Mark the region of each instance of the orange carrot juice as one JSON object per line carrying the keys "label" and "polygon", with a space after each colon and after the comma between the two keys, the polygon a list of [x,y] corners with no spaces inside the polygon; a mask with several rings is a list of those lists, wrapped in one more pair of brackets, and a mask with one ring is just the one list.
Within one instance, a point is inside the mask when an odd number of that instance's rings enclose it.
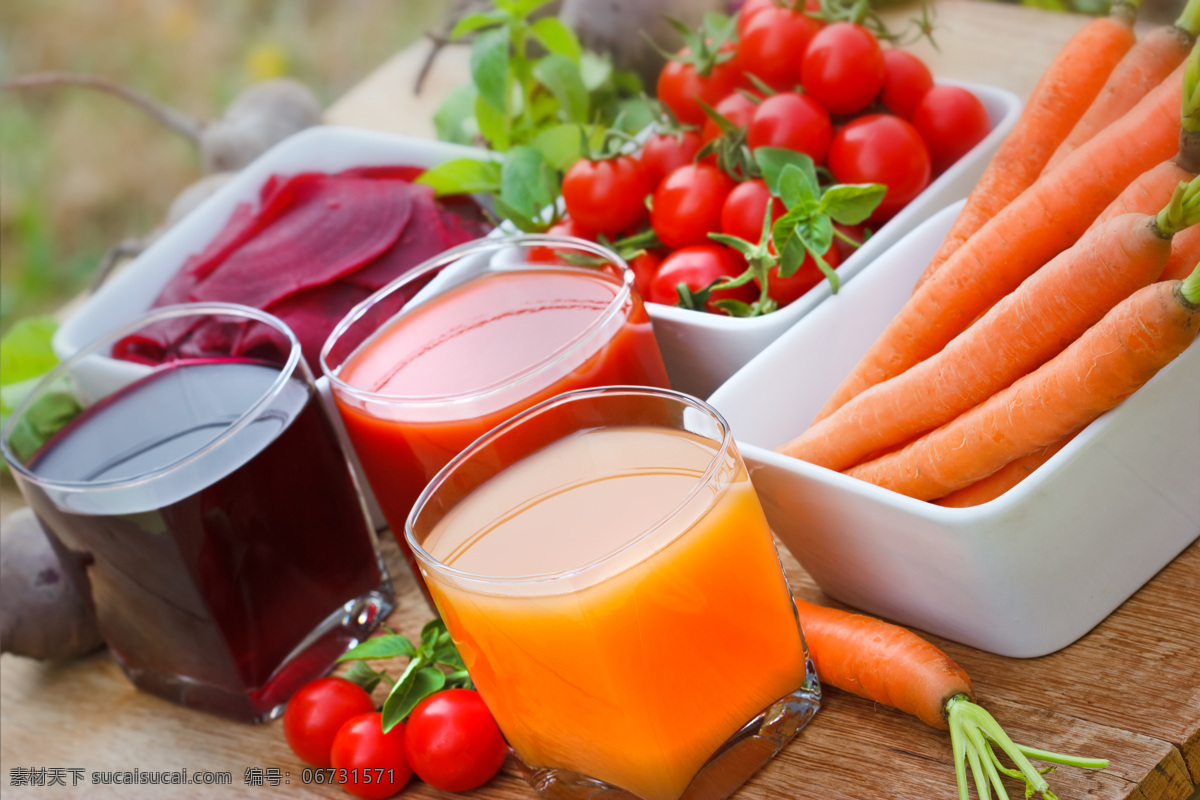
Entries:
{"label": "orange carrot juice", "polygon": [[[457,503],[421,540],[424,552],[449,570],[425,569],[428,585],[477,685],[518,757],[531,769],[564,771],[596,779],[649,800],[677,800],[709,759],[752,718],[805,683],[807,658],[792,601],[764,515],[736,449],[685,431],[640,425],[582,428],[507,466]],[[512,449],[498,444],[494,457]]]}

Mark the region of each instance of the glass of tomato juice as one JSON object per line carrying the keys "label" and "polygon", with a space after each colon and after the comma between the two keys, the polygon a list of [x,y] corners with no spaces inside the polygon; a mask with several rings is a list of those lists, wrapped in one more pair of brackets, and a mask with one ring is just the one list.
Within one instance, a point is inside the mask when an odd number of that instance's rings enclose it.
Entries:
{"label": "glass of tomato juice", "polygon": [[648,315],[635,289],[632,269],[615,253],[601,245],[570,237],[519,235],[481,239],[446,251],[405,274],[357,306],[334,328],[321,353],[321,364],[356,455],[384,515],[419,583],[425,586],[400,532],[416,498],[437,472],[471,442],[520,411],[566,390],[617,384],[670,386]]}
{"label": "glass of tomato juice", "polygon": [[647,800],[715,800],[728,796],[790,740],[819,707],[820,691],[771,532],[727,425],[716,411],[699,400],[667,390],[609,387],[570,392],[540,403],[480,439],[449,463],[424,490],[407,521],[406,534],[432,595],[473,679],[533,787],[547,797],[620,797]]}
{"label": "glass of tomato juice", "polygon": [[[4,456],[22,492],[40,520],[62,567],[95,620],[111,651],[136,686],[179,703],[245,721],[261,721],[276,715],[296,688],[328,671],[343,652],[371,633],[394,607],[394,595],[362,498],[294,334],[278,318],[250,307],[214,302],[164,307],[97,341],[60,363],[14,411],[0,438]],[[177,349],[165,349],[158,334],[169,328],[187,332]]]}

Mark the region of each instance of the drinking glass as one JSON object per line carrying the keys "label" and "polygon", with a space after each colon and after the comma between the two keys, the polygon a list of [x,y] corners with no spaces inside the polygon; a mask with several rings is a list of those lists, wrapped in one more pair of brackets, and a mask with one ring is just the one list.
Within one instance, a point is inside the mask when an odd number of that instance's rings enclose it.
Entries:
{"label": "drinking glass", "polygon": [[[293,333],[279,319],[255,309],[222,302],[165,307],[71,355],[41,382],[13,414],[0,437],[0,447],[23,494],[40,519],[68,577],[74,582],[117,660],[136,686],[173,701],[241,720],[260,721],[278,714],[295,688],[327,671],[341,653],[368,635],[393,608],[394,596],[362,499]],[[189,332],[178,349],[164,350],[156,333],[177,326]]]}
{"label": "drinking glass", "polygon": [[334,330],[321,352],[321,364],[363,472],[419,583],[421,577],[400,533],[417,496],[443,465],[474,440],[518,412],[565,390],[619,384],[668,387],[668,378],[649,319],[634,286],[633,272],[616,253],[595,243],[569,237],[520,235],[482,239],[448,250],[390,284],[355,308]]}
{"label": "drinking glass", "polygon": [[572,391],[535,406],[478,440],[449,463],[422,493],[407,520],[406,535],[438,608],[475,682],[531,785],[545,797],[716,800],[732,793],[801,729],[820,705],[820,691],[771,532],[725,421],[707,404],[677,392],[629,387]]}

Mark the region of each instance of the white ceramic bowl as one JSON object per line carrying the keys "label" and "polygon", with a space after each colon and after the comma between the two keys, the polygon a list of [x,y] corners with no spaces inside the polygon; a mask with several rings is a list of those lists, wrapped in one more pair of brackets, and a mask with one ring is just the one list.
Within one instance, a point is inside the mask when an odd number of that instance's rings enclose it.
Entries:
{"label": "white ceramic bowl", "polygon": [[[828,282],[824,280],[802,297],[773,313],[758,318],[733,318],[651,303],[647,307],[674,388],[700,397],[707,396],[772,341],[832,294]],[[934,181],[836,269],[843,288],[868,264],[938,210],[955,201],[966,197],[977,182],[1000,143],[1016,122],[1022,107],[1019,99],[1008,91],[980,84],[940,79],[937,84],[959,86],[973,92],[983,103],[993,124],[989,135]]]}
{"label": "white ceramic bowl", "polygon": [[1036,657],[1066,646],[1091,629],[1200,535],[1200,340],[1121,405],[1096,420],[1032,475],[996,500],[969,509],[946,508],[912,499],[773,451],[804,430],[831,393],[899,309],[961,208],[961,202],[937,214],[868,266],[839,295],[814,310],[738,372],[709,399],[731,424],[774,531],[828,595],[856,608],[987,651],[1014,657]]}
{"label": "white ceramic bowl", "polygon": [[[53,340],[54,351],[63,358],[142,315],[189,256],[200,252],[217,235],[240,203],[258,204],[261,186],[273,175],[289,175],[305,172],[336,172],[357,167],[396,165],[430,167],[454,158],[489,158],[487,151],[423,139],[320,125],[294,135],[261,156],[169,230],[93,294],[60,326]],[[380,529],[386,524],[351,449],[324,376],[317,376],[317,384],[364,491],[373,522]],[[110,362],[115,372],[124,368],[120,363]]]}

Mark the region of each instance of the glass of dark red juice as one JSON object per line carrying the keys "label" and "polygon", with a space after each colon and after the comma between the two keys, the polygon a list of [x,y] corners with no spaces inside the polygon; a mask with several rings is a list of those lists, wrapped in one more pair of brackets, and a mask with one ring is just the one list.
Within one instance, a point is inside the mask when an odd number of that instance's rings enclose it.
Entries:
{"label": "glass of dark red juice", "polygon": [[[172,701],[241,720],[260,721],[276,715],[296,688],[327,671],[339,656],[376,628],[394,606],[394,594],[356,484],[293,333],[271,314],[233,304],[213,303],[165,307],[83,349],[60,364],[13,413],[0,438],[3,454],[23,493],[39,517],[64,568],[94,614],[109,647],[135,685]],[[165,327],[184,334],[169,350],[160,345]]]}
{"label": "glass of dark red juice", "polygon": [[[400,532],[419,494],[445,464],[479,437],[529,407],[568,390],[614,385],[632,385],[669,388],[669,381],[647,312],[636,290],[632,271],[619,255],[599,244],[571,237],[518,235],[480,239],[448,250],[381,289],[350,312],[334,330],[321,352],[321,365],[355,451],[392,532]],[[400,535],[400,545],[418,582],[425,588],[412,554]]]}

